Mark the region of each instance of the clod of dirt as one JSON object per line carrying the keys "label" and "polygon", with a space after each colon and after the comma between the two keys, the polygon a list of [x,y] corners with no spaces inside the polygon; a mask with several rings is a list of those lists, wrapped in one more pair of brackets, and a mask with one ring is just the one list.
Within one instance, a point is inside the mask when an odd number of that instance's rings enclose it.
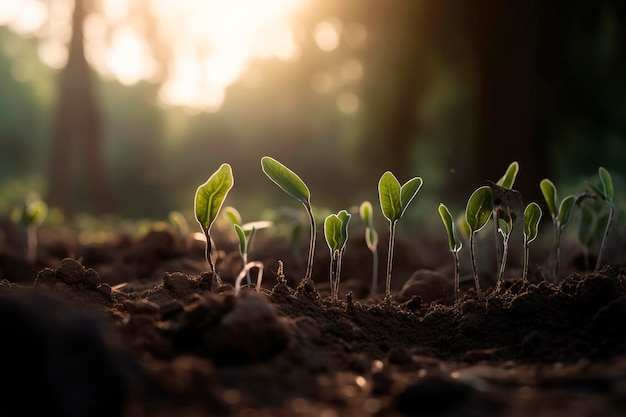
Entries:
{"label": "clod of dirt", "polygon": [[406,281],[396,300],[401,303],[409,300],[414,296],[420,296],[426,302],[430,302],[448,297],[452,295],[454,289],[453,282],[448,278],[442,274],[436,271],[426,270],[418,270],[412,274],[410,278]]}

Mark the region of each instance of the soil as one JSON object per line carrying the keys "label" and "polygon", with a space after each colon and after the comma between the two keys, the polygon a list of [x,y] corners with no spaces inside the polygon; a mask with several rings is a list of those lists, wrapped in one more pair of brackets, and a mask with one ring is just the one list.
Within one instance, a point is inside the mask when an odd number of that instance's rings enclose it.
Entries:
{"label": "soil", "polygon": [[622,416],[626,411],[626,268],[611,264],[596,272],[568,271],[558,283],[549,282],[535,269],[527,282],[516,278],[513,271],[497,293],[485,275],[485,295],[478,296],[468,280],[458,301],[452,298],[452,274],[436,265],[452,263],[442,243],[419,248],[400,238],[396,251],[392,299],[369,295],[371,254],[361,245],[347,248],[339,301],[328,298],[328,254],[318,246],[313,280],[302,280],[301,261],[281,242],[268,238],[257,243],[251,259],[261,259],[266,267],[261,291],[246,288],[236,297],[231,284],[242,265],[233,242],[216,242],[217,247],[231,247],[233,252],[219,254],[219,276],[204,271],[203,243],[183,237],[167,229],[152,231],[140,239],[113,232],[102,241],[86,241],[78,234],[43,231],[36,265],[24,261],[22,235],[8,223],[3,223],[0,250],[0,374],[5,378],[0,391],[0,415],[5,416],[233,416]]}

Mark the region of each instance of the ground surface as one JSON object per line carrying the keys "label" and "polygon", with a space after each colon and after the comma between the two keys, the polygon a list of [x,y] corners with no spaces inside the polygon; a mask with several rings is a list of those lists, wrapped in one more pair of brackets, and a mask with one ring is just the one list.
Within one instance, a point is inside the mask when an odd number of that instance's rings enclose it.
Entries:
{"label": "ground surface", "polygon": [[[0,414],[4,416],[294,416],[595,416],[617,416],[626,414],[626,270],[610,265],[595,273],[568,272],[556,285],[533,273],[530,284],[509,276],[499,292],[489,291],[479,298],[466,283],[463,296],[455,302],[450,296],[451,274],[434,271],[429,266],[450,261],[448,253],[434,259],[413,253],[411,247],[400,239],[394,264],[394,297],[390,303],[379,297],[368,297],[370,253],[356,249],[345,261],[339,301],[327,298],[327,257],[319,247],[313,280],[301,280],[300,262],[286,249],[268,239],[254,249],[267,266],[261,292],[245,289],[235,298],[231,284],[241,265],[237,253],[221,254],[219,278],[203,271],[202,245],[166,230],[154,231],[140,239],[120,235],[98,242],[85,243],[58,233],[43,238],[36,266],[24,261],[17,232],[5,225],[0,254],[0,373],[9,381],[0,392]],[[285,260],[285,270],[278,270],[278,259]]]}

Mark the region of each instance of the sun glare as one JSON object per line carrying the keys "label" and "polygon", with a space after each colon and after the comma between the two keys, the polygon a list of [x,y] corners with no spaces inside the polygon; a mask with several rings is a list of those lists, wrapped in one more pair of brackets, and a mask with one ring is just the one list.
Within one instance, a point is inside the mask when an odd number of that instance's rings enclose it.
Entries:
{"label": "sun glare", "polygon": [[[154,18],[154,30],[148,35],[148,20],[138,17],[136,4],[131,0],[99,0],[95,2],[97,12],[89,15],[85,22],[85,46],[87,59],[101,75],[113,78],[126,85],[131,85],[144,80],[162,82],[162,88],[159,96],[162,104],[169,106],[184,106],[203,111],[217,111],[223,103],[226,88],[245,73],[252,60],[274,58],[284,60],[297,60],[300,52],[293,33],[293,17],[309,0],[154,0],[141,3]],[[0,0],[0,25],[5,25],[22,36],[36,36],[41,38],[38,53],[43,63],[54,68],[61,68],[67,60],[67,47],[70,34],[73,0],[58,0],[54,2],[39,0]],[[336,27],[319,34],[326,48],[338,42]],[[165,62],[159,62],[151,45],[164,45],[167,52],[158,56]]]}

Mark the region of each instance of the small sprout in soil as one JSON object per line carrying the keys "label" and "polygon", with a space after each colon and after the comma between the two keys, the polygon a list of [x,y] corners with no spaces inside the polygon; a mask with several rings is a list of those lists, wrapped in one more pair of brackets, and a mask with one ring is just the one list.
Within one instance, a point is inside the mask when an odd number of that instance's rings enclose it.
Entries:
{"label": "small sprout in soil", "polygon": [[[519,164],[517,161],[513,161],[508,167],[504,175],[498,180],[496,184],[501,187],[505,189],[512,189],[518,173],[519,171]],[[502,267],[500,247],[499,227],[498,226],[497,214],[495,210],[492,215],[494,226],[494,238],[496,245],[496,258],[497,266]]]}
{"label": "small sprout in soil", "polygon": [[196,218],[202,229],[206,239],[205,257],[211,272],[217,274],[217,272],[211,256],[212,245],[211,243],[210,230],[220,210],[227,195],[234,183],[232,169],[229,164],[224,163],[220,167],[205,183],[198,187],[195,195],[194,208]]}
{"label": "small sprout in soil", "polygon": [[529,246],[531,242],[535,240],[538,234],[538,225],[542,216],[542,211],[538,203],[532,202],[524,209],[524,227],[523,238],[524,253],[523,276],[523,280],[527,280],[527,276],[529,263]]}
{"label": "small sprout in soil", "polygon": [[368,201],[364,201],[359,208],[359,213],[362,220],[366,224],[365,235],[365,241],[372,254],[372,281],[371,285],[370,296],[374,296],[376,294],[378,283],[378,255],[377,251],[378,239],[378,235],[374,227],[373,220],[373,209],[372,204]]}
{"label": "small sprout in soil", "polygon": [[453,256],[455,264],[455,288],[454,290],[455,298],[458,298],[460,291],[460,276],[459,259],[458,252],[462,249],[462,244],[457,236],[455,226],[451,215],[447,207],[442,203],[439,204],[439,213],[447,232],[448,237],[449,249]]}
{"label": "small sprout in soil", "polygon": [[48,211],[48,205],[36,195],[31,193],[27,198],[23,206],[15,209],[12,214],[12,218],[15,223],[21,223],[26,229],[26,238],[27,242],[26,253],[26,258],[29,263],[34,263],[37,257],[38,237],[37,235],[39,226],[41,226],[47,217]]}
{"label": "small sprout in soil", "polygon": [[478,295],[482,295],[476,263],[475,254],[474,241],[476,233],[486,226],[492,214],[493,209],[492,194],[492,189],[488,186],[482,186],[473,192],[468,201],[465,214],[466,220],[470,230],[469,244],[470,248],[470,254],[472,261],[472,265],[476,289]]}
{"label": "small sprout in soil", "polygon": [[503,239],[503,247],[502,258],[498,275],[496,287],[496,292],[500,288],[502,281],[507,259],[508,253],[508,244],[512,230],[512,224],[504,219],[498,217],[498,232],[502,235]]}
{"label": "small sprout in soil", "polygon": [[609,210],[608,217],[596,263],[595,270],[597,271],[602,264],[602,257],[610,229],[615,209],[614,202],[614,189],[612,179],[610,173],[604,167],[600,167],[598,172],[601,184],[601,188],[599,189],[591,185],[592,189],[606,202]]}
{"label": "small sprout in soil", "polygon": [[241,282],[245,275],[249,287],[251,285],[250,274],[250,269],[256,267],[258,270],[256,284],[256,288],[257,292],[260,291],[264,266],[262,262],[258,261],[248,262],[248,252],[251,241],[256,231],[256,230],[253,226],[250,230],[248,236],[242,227],[238,224],[233,224],[239,240],[239,250],[243,260],[243,266],[242,270],[237,277],[235,283],[235,294],[238,295],[241,288]]}
{"label": "small sprout in soil", "polygon": [[304,205],[308,215],[311,229],[309,250],[306,270],[304,279],[311,279],[316,237],[316,226],[314,217],[312,212],[310,200],[310,193],[309,189],[300,177],[281,163],[270,157],[266,156],[261,159],[262,170],[268,177],[272,181],[287,193],[299,201]]}
{"label": "small sprout in soil", "polygon": [[555,256],[554,279],[557,280],[559,275],[560,245],[560,237],[563,230],[570,220],[575,206],[576,197],[572,195],[565,197],[559,204],[555,185],[548,179],[543,179],[540,183],[540,187],[547,205],[553,221],[555,234],[554,252]]}
{"label": "small sprout in soil", "polygon": [[423,181],[420,177],[414,177],[401,186],[396,177],[390,171],[386,171],[381,177],[378,184],[379,199],[383,215],[389,220],[390,224],[389,242],[387,263],[386,282],[386,297],[388,300],[391,296],[391,286],[390,288],[396,223],[404,214],[408,206],[421,188]]}
{"label": "small sprout in soil", "polygon": [[342,210],[338,213],[329,215],[324,222],[324,231],[327,244],[330,250],[330,279],[331,299],[335,301],[338,299],[339,286],[342,260],[348,237],[348,226],[351,216],[346,210]]}

